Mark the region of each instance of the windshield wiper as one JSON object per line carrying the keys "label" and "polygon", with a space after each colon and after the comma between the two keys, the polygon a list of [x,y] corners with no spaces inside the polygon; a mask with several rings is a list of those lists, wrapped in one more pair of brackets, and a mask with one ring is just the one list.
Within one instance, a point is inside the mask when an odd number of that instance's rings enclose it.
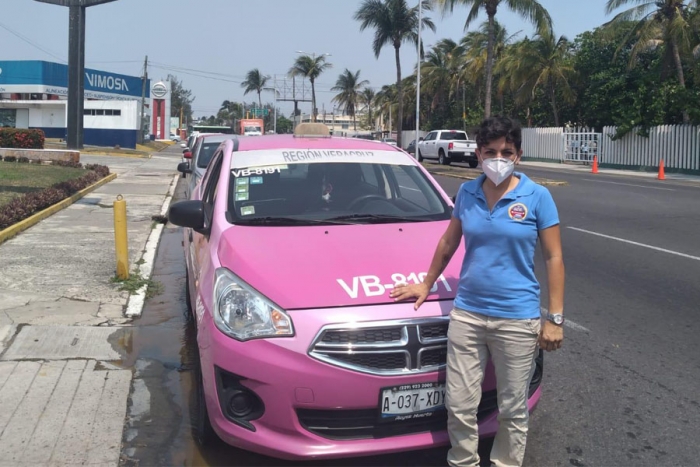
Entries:
{"label": "windshield wiper", "polygon": [[365,221],[368,223],[389,223],[412,222],[428,222],[430,219],[389,215],[379,214],[352,214],[350,215],[346,215],[335,217],[328,219],[334,221]]}
{"label": "windshield wiper", "polygon": [[239,220],[234,223],[241,225],[315,225],[344,224],[348,224],[348,222],[343,222],[334,219],[324,220],[299,218],[278,216],[269,216],[265,217],[261,217]]}

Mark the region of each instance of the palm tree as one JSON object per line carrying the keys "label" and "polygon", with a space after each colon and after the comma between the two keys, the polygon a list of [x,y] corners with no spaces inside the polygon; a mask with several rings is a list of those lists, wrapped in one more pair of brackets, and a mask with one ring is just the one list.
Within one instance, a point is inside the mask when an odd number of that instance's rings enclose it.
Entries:
{"label": "palm tree", "polygon": [[251,70],[247,73],[245,81],[241,82],[241,87],[245,88],[244,95],[254,91],[257,92],[259,100],[259,108],[262,108],[261,99],[261,93],[266,84],[270,77],[266,75],[262,75],[258,68],[256,68]]}
{"label": "palm tree", "polygon": [[356,131],[356,112],[361,88],[370,83],[366,80],[360,81],[360,70],[354,73],[347,69],[337,78],[336,85],[330,89],[339,93],[331,100],[344,108],[344,113],[353,117],[354,130]]}
{"label": "palm tree", "polygon": [[315,91],[315,81],[322,72],[332,67],[332,65],[326,61],[325,55],[316,56],[300,55],[290,69],[288,74],[292,77],[300,76],[309,79],[312,90],[312,121],[316,122],[317,113]]}
{"label": "palm tree", "polygon": [[368,116],[368,121],[371,129],[375,129],[375,124],[372,117],[373,108],[376,104],[375,100],[377,95],[377,94],[373,89],[369,87],[365,87],[359,94],[359,99],[362,104],[367,108]]}
{"label": "palm tree", "polygon": [[[630,32],[624,43],[628,43],[634,37],[635,41],[631,54],[631,65],[635,61],[638,54],[643,51],[661,45],[666,45],[668,56],[675,69],[678,81],[682,89],[686,87],[685,79],[681,55],[691,50],[692,25],[689,21],[690,13],[690,4],[698,4],[697,0],[608,0],[605,13],[609,14],[621,6],[631,3],[640,4],[618,14],[609,22],[603,26],[609,26],[632,20],[637,22]],[[689,123],[689,117],[687,111],[683,111],[683,123]]]}
{"label": "palm tree", "polygon": [[396,84],[390,85],[383,85],[379,92],[378,91],[375,97],[375,102],[382,121],[382,126],[384,126],[384,121],[389,120],[389,132],[391,132],[396,117],[391,117],[396,114],[395,111],[397,104],[397,93]]}
{"label": "palm tree", "polygon": [[543,88],[545,94],[549,96],[556,128],[560,125],[557,101],[557,91],[561,94],[567,102],[571,102],[575,99],[570,83],[576,74],[571,60],[570,43],[566,37],[562,36],[557,40],[553,34],[538,34],[533,40],[527,38],[511,47],[507,57],[500,63],[499,72],[508,79],[511,89],[515,91],[516,97],[519,101],[529,102],[533,100],[538,89]]}
{"label": "palm tree", "polygon": [[464,49],[451,39],[441,39],[426,55],[425,60],[421,66],[422,91],[426,91],[430,95],[432,95],[431,111],[444,104],[459,86],[455,79],[459,74],[459,59],[464,53]]}
{"label": "palm tree", "polygon": [[453,11],[455,4],[461,4],[471,8],[465,23],[465,29],[476,19],[482,9],[486,12],[488,19],[488,34],[485,90],[486,94],[484,107],[485,119],[491,116],[493,74],[495,51],[495,17],[501,3],[533,22],[540,32],[552,29],[552,20],[546,9],[536,0],[435,0],[442,8],[443,12]]}
{"label": "palm tree", "polygon": [[[403,89],[401,81],[400,47],[406,41],[418,45],[418,29],[419,25],[418,6],[412,8],[408,7],[406,0],[364,0],[354,16],[355,20],[360,21],[360,32],[372,26],[375,30],[373,45],[373,50],[376,58],[379,58],[381,50],[386,44],[394,47],[397,74],[396,83],[398,98],[397,138],[397,144],[401,148],[401,136],[403,117]],[[435,24],[427,17],[423,17],[421,27],[427,27],[435,31]],[[420,0],[424,10],[431,10],[432,8],[430,0]]]}

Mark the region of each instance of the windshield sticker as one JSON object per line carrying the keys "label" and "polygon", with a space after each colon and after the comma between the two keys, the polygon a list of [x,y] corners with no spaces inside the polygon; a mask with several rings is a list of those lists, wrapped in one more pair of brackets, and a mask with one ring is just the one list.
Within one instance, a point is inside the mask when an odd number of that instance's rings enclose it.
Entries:
{"label": "windshield sticker", "polygon": [[236,181],[236,185],[239,186],[244,185],[248,185],[250,180],[248,177],[244,177],[242,178],[237,178]]}
{"label": "windshield sticker", "polygon": [[255,214],[255,210],[254,206],[243,206],[245,207],[241,207],[241,215],[244,216],[253,215]]}
{"label": "windshield sticker", "polygon": [[[428,273],[423,272],[418,274],[412,272],[407,276],[400,273],[391,274],[391,279],[392,283],[387,283],[379,277],[374,275],[358,276],[353,277],[348,283],[342,279],[337,279],[338,283],[349,296],[353,299],[357,299],[362,293],[364,297],[382,296],[386,294],[395,287],[401,284],[421,284]],[[452,292],[452,289],[444,275],[440,275],[430,291],[432,293],[437,293],[441,287],[448,292]]]}
{"label": "windshield sticker", "polygon": [[262,184],[263,182],[263,177],[259,176],[254,176],[256,177],[250,177],[250,184]]}
{"label": "windshield sticker", "polygon": [[242,193],[236,193],[235,198],[236,201],[248,201],[249,199],[249,193],[245,192],[246,193],[240,192]]}
{"label": "windshield sticker", "polygon": [[249,190],[249,185],[240,185],[236,186],[236,193],[247,193]]}

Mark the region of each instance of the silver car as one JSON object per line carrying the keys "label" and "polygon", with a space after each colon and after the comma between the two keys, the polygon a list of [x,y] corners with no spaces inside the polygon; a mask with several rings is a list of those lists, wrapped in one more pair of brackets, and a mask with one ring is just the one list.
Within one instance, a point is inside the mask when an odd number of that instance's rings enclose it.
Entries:
{"label": "silver car", "polygon": [[191,175],[186,187],[186,196],[188,200],[191,194],[205,173],[207,166],[221,143],[225,141],[237,138],[238,135],[216,134],[214,135],[207,135],[197,138],[193,148],[189,166],[191,171]]}

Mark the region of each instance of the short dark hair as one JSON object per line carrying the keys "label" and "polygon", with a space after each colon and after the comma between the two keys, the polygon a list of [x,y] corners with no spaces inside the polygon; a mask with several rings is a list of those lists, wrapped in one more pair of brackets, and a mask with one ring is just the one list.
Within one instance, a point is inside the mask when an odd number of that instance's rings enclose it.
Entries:
{"label": "short dark hair", "polygon": [[522,143],[522,131],[520,123],[516,120],[502,116],[495,116],[483,120],[476,134],[476,139],[477,147],[480,149],[492,141],[505,137],[507,142],[514,144],[516,150],[520,150]]}

